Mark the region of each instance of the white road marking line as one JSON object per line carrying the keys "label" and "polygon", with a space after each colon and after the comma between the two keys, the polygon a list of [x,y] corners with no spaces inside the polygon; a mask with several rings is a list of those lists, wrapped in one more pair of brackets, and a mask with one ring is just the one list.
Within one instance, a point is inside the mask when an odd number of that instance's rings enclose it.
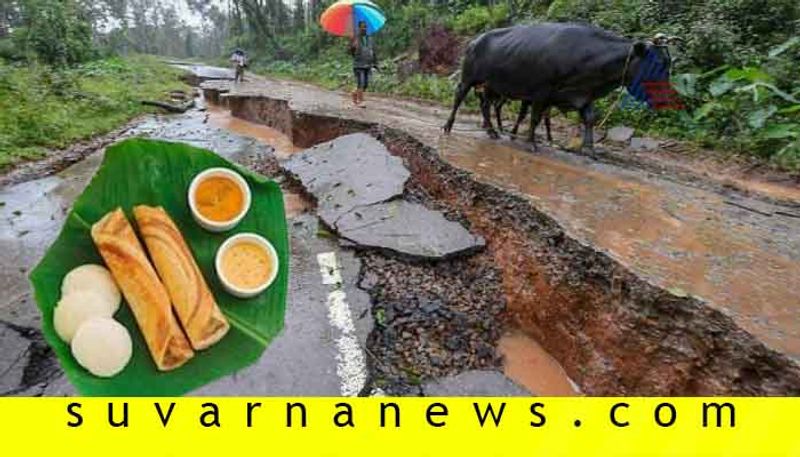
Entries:
{"label": "white road marking line", "polygon": [[352,319],[349,307],[346,301],[346,293],[342,290],[335,290],[329,293],[327,302],[329,310],[329,320],[333,325],[344,333],[355,333],[355,328]]}
{"label": "white road marking line", "polygon": [[346,294],[341,288],[342,281],[340,268],[334,252],[318,253],[317,258],[322,278],[322,284],[333,285],[333,290],[328,294],[327,301],[329,321],[333,327],[339,330],[342,334],[335,340],[338,352],[336,356],[337,362],[337,374],[340,379],[340,391],[343,396],[356,396],[363,388],[366,382],[367,373],[364,353],[357,339],[351,311],[346,299]]}
{"label": "white road marking line", "polygon": [[322,276],[322,283],[326,285],[336,285],[342,283],[340,269],[334,252],[329,252],[325,253],[321,253],[316,256],[320,267],[320,272]]}

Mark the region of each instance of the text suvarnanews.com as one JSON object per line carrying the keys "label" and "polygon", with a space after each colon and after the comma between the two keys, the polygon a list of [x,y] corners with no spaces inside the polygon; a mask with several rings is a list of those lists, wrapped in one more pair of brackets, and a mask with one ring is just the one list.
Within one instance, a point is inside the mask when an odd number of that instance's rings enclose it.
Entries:
{"label": "text suvarnanews.com", "polygon": [[[368,405],[354,405],[343,399],[325,408],[312,406],[302,401],[288,401],[279,405],[271,404],[269,410],[265,412],[264,403],[257,401],[243,401],[235,407],[228,405],[222,406],[212,401],[203,402],[189,412],[200,426],[208,428],[223,428],[225,422],[222,417],[236,415],[244,419],[245,427],[256,427],[264,414],[280,415],[280,423],[287,428],[308,428],[310,420],[327,422],[327,425],[341,428],[356,427],[356,419],[360,409],[371,408],[376,422],[369,427],[392,428],[403,428],[403,404],[389,400],[372,402]],[[608,425],[620,429],[643,423],[642,417],[648,417],[651,424],[661,428],[669,428],[677,425],[680,419],[692,421],[690,425],[705,428],[723,428],[732,429],[736,427],[736,406],[731,402],[702,401],[692,406],[693,411],[685,411],[687,406],[678,407],[674,404],[666,401],[647,407],[651,414],[635,416],[639,424],[635,424],[628,411],[632,406],[631,402],[620,400],[607,407],[606,421]],[[85,414],[84,405],[80,400],[67,402],[64,418],[66,427],[79,428],[85,425],[88,420],[106,422],[108,427],[123,428],[131,426],[132,409],[127,401],[109,401],[103,414]],[[510,404],[504,401],[484,401],[476,399],[468,410],[467,418],[479,427],[502,427]],[[415,408],[414,413],[421,415],[425,422],[414,422],[426,427],[437,428],[446,427],[452,413],[445,398],[424,405],[422,409]],[[156,420],[165,428],[170,426],[170,422],[177,409],[188,406],[171,401],[156,401],[152,402],[152,409],[146,412],[147,420]],[[548,416],[547,402],[534,401],[526,404],[528,426],[535,428],[546,428],[553,421]],[[585,424],[577,417],[570,421],[576,429]],[[136,416],[141,420],[143,411],[137,410]],[[522,403],[515,401],[513,407],[520,407]]]}

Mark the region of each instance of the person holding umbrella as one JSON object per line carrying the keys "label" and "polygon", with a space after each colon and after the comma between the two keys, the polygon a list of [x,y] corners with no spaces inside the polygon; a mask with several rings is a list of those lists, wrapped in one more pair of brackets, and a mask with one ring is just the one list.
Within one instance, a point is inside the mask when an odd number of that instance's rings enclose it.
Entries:
{"label": "person holding umbrella", "polygon": [[353,58],[353,67],[356,80],[356,90],[352,93],[353,103],[357,106],[363,106],[364,92],[368,86],[371,69],[377,67],[377,59],[372,39],[372,35],[382,28],[386,21],[385,16],[377,5],[368,0],[339,0],[324,11],[320,18],[320,23],[324,30],[334,35],[351,37],[349,50]]}
{"label": "person holding umbrella", "polygon": [[358,27],[358,34],[352,38],[349,50],[353,58],[353,68],[356,81],[356,89],[352,93],[353,103],[357,106],[364,106],[360,104],[364,101],[364,92],[368,87],[370,74],[372,68],[377,68],[377,58],[373,46],[372,39],[367,33],[366,22],[360,21]]}
{"label": "person holding umbrella", "polygon": [[244,74],[244,70],[247,65],[247,57],[245,53],[242,49],[237,47],[231,55],[230,60],[233,64],[234,68],[235,76],[234,80],[236,83],[243,82]]}

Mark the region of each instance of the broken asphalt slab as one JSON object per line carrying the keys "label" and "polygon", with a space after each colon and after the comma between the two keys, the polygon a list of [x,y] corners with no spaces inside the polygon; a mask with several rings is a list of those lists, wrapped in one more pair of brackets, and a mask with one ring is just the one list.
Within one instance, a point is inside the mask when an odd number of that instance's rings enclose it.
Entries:
{"label": "broken asphalt slab", "polygon": [[359,133],[344,136],[308,149],[294,156],[284,164],[284,168],[295,176],[303,185],[307,191],[317,199],[319,216],[328,226],[335,227],[338,219],[356,207],[379,203],[402,195],[404,186],[410,175],[400,158],[391,155],[382,143],[369,135]]}
{"label": "broken asphalt slab", "polygon": [[472,234],[459,224],[448,220],[439,212],[428,209],[421,205],[400,200],[356,208],[341,217],[335,225],[340,236],[362,247],[385,249],[416,257],[431,258],[443,258],[474,251],[484,246],[484,240],[480,237]]}
{"label": "broken asphalt slab", "polygon": [[308,149],[294,156],[282,165],[318,202],[318,213],[321,219],[342,237],[361,247],[384,249],[416,257],[439,259],[479,249],[484,245],[483,239],[472,234],[459,224],[445,219],[442,214],[419,205],[400,200],[388,201],[403,195],[404,185],[411,174],[399,158],[391,155],[384,145],[370,135],[357,133],[343,136]]}
{"label": "broken asphalt slab", "polygon": [[234,80],[235,74],[232,69],[201,65],[185,64],[178,63],[172,65],[178,68],[182,69],[186,71],[184,77],[189,84],[194,85],[198,85],[204,81],[215,80]]}

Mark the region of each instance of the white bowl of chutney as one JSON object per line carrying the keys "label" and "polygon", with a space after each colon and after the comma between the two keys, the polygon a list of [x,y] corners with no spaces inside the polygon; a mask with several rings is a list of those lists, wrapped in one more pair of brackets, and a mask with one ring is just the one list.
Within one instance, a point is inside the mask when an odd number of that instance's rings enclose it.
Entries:
{"label": "white bowl of chutney", "polygon": [[272,244],[263,237],[254,233],[242,233],[229,237],[218,249],[215,258],[215,268],[218,276],[225,289],[231,294],[240,298],[250,298],[260,294],[270,286],[276,278],[279,266],[279,261],[277,253]]}
{"label": "white bowl of chutney", "polygon": [[191,213],[196,222],[207,230],[214,232],[221,232],[231,229],[241,221],[249,210],[252,198],[250,189],[246,181],[239,173],[227,168],[216,167],[207,169],[195,176],[188,189],[188,200]]}

